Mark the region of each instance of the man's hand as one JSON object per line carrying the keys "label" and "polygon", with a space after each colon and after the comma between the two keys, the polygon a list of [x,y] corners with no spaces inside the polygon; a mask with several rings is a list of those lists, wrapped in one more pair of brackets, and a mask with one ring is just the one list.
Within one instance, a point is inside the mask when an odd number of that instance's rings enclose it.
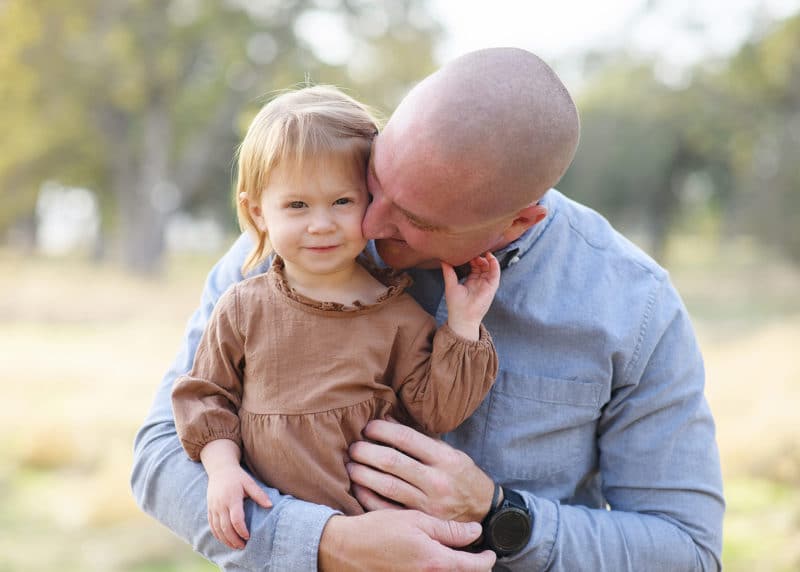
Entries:
{"label": "man's hand", "polygon": [[351,461],[347,466],[355,495],[365,509],[372,510],[403,507],[418,510],[439,519],[467,522],[479,522],[488,514],[494,487],[493,480],[475,464],[470,457],[441,441],[430,438],[404,425],[382,420],[372,420],[364,429],[364,437],[376,442],[360,441],[352,444],[349,450]]}
{"label": "man's hand", "polygon": [[330,519],[324,528],[319,547],[319,568],[322,572],[341,571],[415,571],[425,570],[479,572],[491,570],[497,556],[489,550],[477,554],[456,550],[452,547],[466,547],[480,535],[481,527],[476,523],[463,523],[440,520],[413,510],[380,510],[361,515],[349,517],[335,516]]}

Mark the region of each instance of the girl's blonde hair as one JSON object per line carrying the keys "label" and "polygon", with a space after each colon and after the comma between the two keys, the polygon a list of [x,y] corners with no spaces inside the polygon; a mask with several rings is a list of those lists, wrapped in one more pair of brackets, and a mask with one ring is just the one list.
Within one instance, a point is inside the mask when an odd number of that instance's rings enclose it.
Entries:
{"label": "girl's blonde hair", "polygon": [[[235,194],[239,224],[242,230],[250,232],[256,239],[256,244],[242,266],[243,276],[255,269],[271,252],[267,233],[258,229],[249,211],[248,203],[260,202],[262,193],[269,183],[270,173],[277,165],[289,163],[292,169],[299,173],[304,164],[320,156],[338,155],[343,160],[353,161],[365,175],[372,140],[379,130],[379,123],[369,108],[332,86],[316,85],[282,93],[264,106],[252,121],[238,151],[238,178]],[[242,200],[242,192],[247,200]]]}

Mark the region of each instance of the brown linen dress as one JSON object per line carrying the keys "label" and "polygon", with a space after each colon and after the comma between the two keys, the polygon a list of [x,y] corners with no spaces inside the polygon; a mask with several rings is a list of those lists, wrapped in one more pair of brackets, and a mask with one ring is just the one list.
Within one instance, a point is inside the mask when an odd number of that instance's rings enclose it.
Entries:
{"label": "brown linen dress", "polygon": [[376,303],[367,305],[356,302],[351,306],[314,301],[290,289],[284,277],[282,261],[277,256],[269,272],[235,284],[219,299],[200,342],[191,372],[177,379],[173,391],[173,406],[178,434],[189,457],[197,461],[204,445],[216,439],[231,439],[243,447],[243,458],[250,470],[267,484],[301,499],[329,506],[350,515],[364,513],[351,491],[346,467],[348,445],[361,438],[361,431],[369,420],[390,415],[431,434],[453,430],[476,409],[491,387],[497,372],[497,358],[491,338],[482,325],[479,341],[470,341],[455,334],[447,325],[436,330],[435,322],[403,289],[411,283],[409,277],[369,268],[388,288]]}

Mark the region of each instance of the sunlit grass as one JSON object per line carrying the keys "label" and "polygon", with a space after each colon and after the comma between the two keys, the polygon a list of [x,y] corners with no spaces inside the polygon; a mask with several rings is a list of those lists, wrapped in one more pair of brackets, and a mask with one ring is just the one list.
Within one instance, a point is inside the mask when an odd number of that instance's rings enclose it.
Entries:
{"label": "sunlit grass", "polygon": [[725,535],[724,558],[727,570],[736,571],[767,570],[774,572],[787,572],[796,571],[800,562],[800,490],[795,486],[765,479],[733,478],[726,482],[726,496],[728,500]]}
{"label": "sunlit grass", "polygon": [[[18,254],[0,250],[0,376],[4,401],[0,433],[0,571],[201,572],[215,569],[166,529],[139,511],[131,496],[128,483],[133,437],[148,408],[157,384],[177,350],[186,320],[197,305],[205,276],[216,257],[177,258],[170,262],[166,276],[160,280],[133,278],[112,267],[94,266],[80,259],[27,259]],[[800,339],[800,271],[745,240],[719,246],[680,236],[671,243],[667,265],[692,314],[706,358],[709,400],[716,417],[729,507],[726,516],[724,561],[726,570],[800,570],[800,435],[796,429],[796,404],[800,402],[800,361],[795,358]]]}

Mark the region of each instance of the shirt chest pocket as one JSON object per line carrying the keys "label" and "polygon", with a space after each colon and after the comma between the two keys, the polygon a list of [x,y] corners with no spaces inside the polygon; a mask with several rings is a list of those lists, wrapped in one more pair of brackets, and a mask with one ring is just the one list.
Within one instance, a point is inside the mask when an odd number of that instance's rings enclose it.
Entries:
{"label": "shirt chest pocket", "polygon": [[505,371],[500,373],[494,388],[487,413],[487,428],[484,456],[487,468],[496,476],[507,479],[530,481],[540,486],[556,480],[558,475],[568,470],[577,474],[586,473],[596,462],[596,422],[600,415],[603,387],[602,383],[530,375],[525,376]]}

